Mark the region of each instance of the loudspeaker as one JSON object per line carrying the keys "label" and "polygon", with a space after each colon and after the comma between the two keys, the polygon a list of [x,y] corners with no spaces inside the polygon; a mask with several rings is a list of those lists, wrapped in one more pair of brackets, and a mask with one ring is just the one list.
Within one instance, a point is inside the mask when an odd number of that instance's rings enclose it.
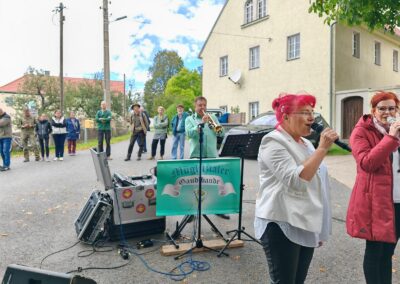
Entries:
{"label": "loudspeaker", "polygon": [[81,277],[81,276],[55,272],[33,268],[21,265],[11,264],[7,268],[3,279],[1,283],[4,284],[97,284],[97,282],[91,279]]}

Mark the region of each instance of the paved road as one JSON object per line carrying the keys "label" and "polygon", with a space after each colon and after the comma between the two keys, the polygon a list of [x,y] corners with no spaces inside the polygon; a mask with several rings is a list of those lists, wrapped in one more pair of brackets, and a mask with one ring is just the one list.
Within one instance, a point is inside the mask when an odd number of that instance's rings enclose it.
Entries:
{"label": "paved road", "polygon": [[[12,171],[0,173],[0,279],[8,264],[15,263],[38,267],[42,258],[49,253],[68,247],[77,241],[73,223],[94,188],[102,189],[96,180],[89,151],[81,151],[74,157],[66,157],[64,161],[47,163],[39,162],[22,163],[22,158],[12,160]],[[307,283],[363,283],[362,267],[363,241],[349,238],[345,233],[344,218],[350,191],[348,187],[332,178],[333,235],[330,241],[316,251],[310,269]],[[268,278],[266,260],[261,248],[256,243],[246,242],[244,248],[229,250],[230,257],[217,258],[214,253],[208,252],[193,255],[194,260],[207,261],[211,266],[210,270],[203,272],[195,272],[188,277],[188,283],[266,283]],[[51,271],[65,272],[81,267],[95,266],[100,267],[113,266],[125,263],[115,250],[110,252],[96,253],[88,257],[78,257],[77,252],[91,248],[83,244],[79,244],[73,248],[49,258],[45,261],[43,267]],[[91,270],[82,274],[94,279],[99,283],[175,283],[166,277],[147,270],[138,258],[133,258],[132,263],[125,267],[117,270]],[[245,160],[245,173],[244,214],[243,223],[249,233],[253,234],[254,201],[258,184],[258,169],[256,160]],[[156,163],[148,160],[124,162],[127,146],[127,141],[112,146],[113,159],[110,163],[111,171],[132,175],[146,174]],[[168,271],[181,262],[169,257],[161,256],[157,250],[144,256],[151,267],[163,271]],[[223,230],[234,229],[237,223],[236,215],[228,222],[211,215],[212,220]],[[400,283],[400,268],[399,261],[395,259],[393,283]],[[207,223],[203,227],[204,238],[214,237]],[[172,231],[177,218],[167,218],[167,227]],[[184,234],[191,236],[192,227],[187,225]],[[156,235],[151,238],[162,239],[163,235]],[[170,149],[170,137],[165,148]],[[138,241],[134,239],[128,241],[134,244]]]}

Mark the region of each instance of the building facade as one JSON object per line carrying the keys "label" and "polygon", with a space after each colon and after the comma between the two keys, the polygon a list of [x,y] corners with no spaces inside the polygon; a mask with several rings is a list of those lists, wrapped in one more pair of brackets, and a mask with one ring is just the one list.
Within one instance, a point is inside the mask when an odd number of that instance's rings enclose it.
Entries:
{"label": "building facade", "polygon": [[[370,88],[377,89],[396,85],[400,78],[398,71],[398,55],[400,43],[400,37],[376,31],[372,33],[362,27],[351,27],[338,23],[329,26],[323,23],[323,19],[314,14],[308,14],[309,2],[301,0],[227,0],[199,55],[203,62],[203,94],[208,98],[208,107],[222,107],[228,110],[237,107],[247,114],[247,121],[261,113],[271,109],[272,100],[281,93],[295,93],[306,92],[317,96],[316,111],[320,112],[333,127],[344,128],[337,124],[346,119],[343,109],[355,104],[359,107],[359,102],[354,102],[342,94],[348,90]],[[341,93],[346,99],[337,105],[337,92]],[[362,99],[369,100],[369,96]],[[356,123],[352,121],[349,125]]]}

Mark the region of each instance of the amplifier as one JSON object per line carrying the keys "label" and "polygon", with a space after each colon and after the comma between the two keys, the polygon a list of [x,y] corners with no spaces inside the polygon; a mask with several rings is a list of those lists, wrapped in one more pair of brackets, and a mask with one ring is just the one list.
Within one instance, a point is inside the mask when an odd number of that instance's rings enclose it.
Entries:
{"label": "amplifier", "polygon": [[156,179],[152,176],[126,177],[119,174],[114,174],[114,189],[109,192],[113,202],[113,210],[111,222],[109,229],[109,234],[111,239],[119,239],[122,230],[126,238],[141,236],[150,234],[161,233],[165,231],[165,217],[156,217]]}
{"label": "amplifier", "polygon": [[110,217],[112,209],[112,201],[110,197],[107,193],[103,193],[95,189],[92,193],[81,212],[80,212],[79,216],[75,222],[75,227],[78,239],[88,244],[92,244],[102,237],[104,233],[104,226],[106,222]]}

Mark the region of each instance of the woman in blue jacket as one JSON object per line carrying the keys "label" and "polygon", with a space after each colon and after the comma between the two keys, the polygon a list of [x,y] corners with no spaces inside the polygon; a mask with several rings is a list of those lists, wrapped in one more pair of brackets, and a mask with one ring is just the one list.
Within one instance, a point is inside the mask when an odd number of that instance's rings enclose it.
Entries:
{"label": "woman in blue jacket", "polygon": [[79,138],[80,134],[80,124],[79,120],[75,118],[75,114],[72,110],[70,113],[70,117],[66,120],[67,136],[68,146],[68,154],[71,155],[76,155],[76,142]]}

